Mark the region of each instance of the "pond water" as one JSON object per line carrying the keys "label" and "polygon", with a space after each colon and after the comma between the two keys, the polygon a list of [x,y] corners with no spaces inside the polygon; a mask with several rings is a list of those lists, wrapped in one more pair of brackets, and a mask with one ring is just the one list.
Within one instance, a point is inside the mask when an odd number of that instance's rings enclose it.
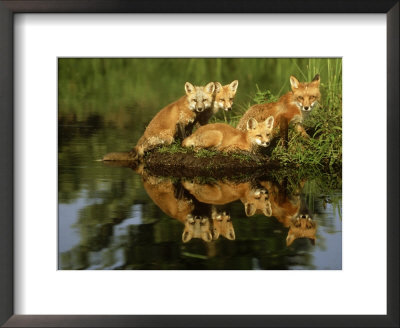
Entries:
{"label": "pond water", "polygon": [[108,166],[98,160],[104,152],[104,139],[107,134],[114,138],[120,134],[121,140],[127,140],[129,132],[125,135],[117,129],[105,128],[98,120],[95,124],[88,122],[59,126],[59,234],[59,269],[180,269],[341,269],[342,253],[341,190],[337,188],[321,194],[318,186],[327,179],[337,179],[329,176],[302,179],[297,186],[290,186],[287,180],[276,182],[260,176],[237,179],[226,178],[212,181],[202,178],[178,178],[153,176],[151,172],[125,167]]}
{"label": "pond water", "polygon": [[224,84],[239,79],[239,86],[234,106],[228,117],[232,120],[247,108],[258,88],[271,90],[277,96],[289,90],[289,75],[296,74],[303,80],[312,78],[316,72],[307,70],[316,60],[323,77],[331,66],[323,59],[258,59],[59,59],[58,164],[58,268],[62,270],[101,270],[220,269],[249,270],[264,269],[323,269],[342,269],[342,245],[341,180],[340,173],[310,175],[294,177],[280,173],[277,178],[271,178],[273,172],[255,176],[237,177],[228,176],[223,179],[160,177],[140,168],[110,166],[98,160],[106,153],[114,151],[127,151],[134,146],[152,117],[164,106],[182,96],[184,83],[188,81],[200,85],[210,81],[220,81]]}

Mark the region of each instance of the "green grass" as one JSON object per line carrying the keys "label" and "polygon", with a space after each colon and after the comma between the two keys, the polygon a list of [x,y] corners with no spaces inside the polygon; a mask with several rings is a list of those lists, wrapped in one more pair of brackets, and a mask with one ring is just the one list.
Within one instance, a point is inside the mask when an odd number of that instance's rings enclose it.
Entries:
{"label": "green grass", "polygon": [[182,147],[179,141],[178,140],[170,145],[166,145],[158,148],[157,151],[160,153],[169,153],[173,154],[180,153],[188,153],[190,150],[191,149]]}
{"label": "green grass", "polygon": [[[196,152],[194,152],[194,156],[198,158],[213,157],[221,153],[219,152],[214,150],[204,149],[200,149]],[[191,150],[193,151],[192,148]]]}
{"label": "green grass", "polygon": [[[187,80],[196,85],[204,85],[211,81],[218,81],[225,85],[234,80],[239,80],[238,92],[235,98],[235,108],[244,108],[252,99],[252,93],[257,83],[260,90],[270,89],[272,93],[279,96],[288,86],[290,74],[301,77],[299,70],[306,70],[309,60],[302,58],[59,58],[58,63],[58,106],[59,116],[69,120],[73,118],[79,121],[85,121],[91,116],[96,115],[101,116],[107,124],[126,129],[138,128],[138,123],[145,124],[163,107],[184,95],[184,85]],[[221,119],[228,123],[230,119],[229,114],[221,113]],[[323,63],[327,60],[321,59]]]}

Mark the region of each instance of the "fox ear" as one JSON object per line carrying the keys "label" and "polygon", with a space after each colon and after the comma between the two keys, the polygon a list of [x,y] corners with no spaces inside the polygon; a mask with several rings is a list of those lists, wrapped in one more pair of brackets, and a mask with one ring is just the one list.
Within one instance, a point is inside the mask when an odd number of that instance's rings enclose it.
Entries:
{"label": "fox ear", "polygon": [[273,127],[274,122],[274,118],[273,116],[269,116],[265,122],[266,128],[268,129],[272,129]]}
{"label": "fox ear", "polygon": [[202,239],[207,242],[210,242],[212,239],[212,235],[210,231],[206,231],[208,232],[203,232],[202,235]]}
{"label": "fox ear", "polygon": [[272,216],[272,210],[270,201],[267,201],[266,204],[265,208],[263,210],[264,215],[268,217]]}
{"label": "fox ear", "polygon": [[210,93],[214,93],[215,87],[215,86],[214,82],[209,82],[211,83],[208,83],[205,87],[206,92],[212,94]]}
{"label": "fox ear", "polygon": [[238,80],[233,80],[235,81],[231,82],[229,86],[232,92],[235,93],[236,93],[238,85]]}
{"label": "fox ear", "polygon": [[192,93],[193,93],[193,92],[195,88],[191,83],[187,82],[185,84],[185,90],[188,95]]}
{"label": "fox ear", "polygon": [[246,216],[252,216],[254,215],[256,211],[256,207],[253,205],[255,204],[247,203],[245,205],[245,210]]}
{"label": "fox ear", "polygon": [[254,118],[250,118],[247,123],[247,130],[252,130],[257,128],[258,124],[258,123]]}
{"label": "fox ear", "polygon": [[317,83],[319,86],[320,80],[320,75],[318,74],[316,74],[314,78],[313,77],[312,82]]}
{"label": "fox ear", "polygon": [[215,92],[217,93],[221,91],[222,90],[222,86],[221,83],[217,82],[214,82],[215,88]]}
{"label": "fox ear", "polygon": [[189,242],[192,238],[192,234],[189,231],[185,230],[184,231],[182,235],[182,241],[185,243]]}
{"label": "fox ear", "polygon": [[231,240],[235,240],[235,233],[233,227],[229,229],[227,234],[226,237],[227,239]]}
{"label": "fox ear", "polygon": [[220,234],[219,230],[215,227],[214,227],[212,231],[212,236],[213,240],[217,240],[218,239]]}
{"label": "fox ear", "polygon": [[293,89],[297,89],[299,86],[299,82],[296,77],[292,76],[290,76],[290,82],[292,89],[293,91]]}
{"label": "fox ear", "polygon": [[289,246],[293,243],[296,238],[295,238],[294,234],[293,234],[289,232],[289,233],[286,239],[286,245]]}

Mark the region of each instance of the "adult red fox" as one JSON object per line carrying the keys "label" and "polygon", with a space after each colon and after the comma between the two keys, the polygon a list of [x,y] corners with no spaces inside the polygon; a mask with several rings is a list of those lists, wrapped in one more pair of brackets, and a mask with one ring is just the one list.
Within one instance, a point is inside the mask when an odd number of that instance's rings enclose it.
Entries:
{"label": "adult red fox", "polygon": [[198,114],[196,120],[200,125],[204,125],[208,123],[209,119],[214,115],[220,110],[230,111],[232,109],[233,101],[237,91],[238,85],[238,81],[234,80],[229,84],[223,86],[218,82],[214,82],[215,88],[214,92],[215,96],[212,107],[203,111],[203,112]]}
{"label": "adult red fox", "polygon": [[320,84],[320,77],[318,73],[310,83],[303,82],[299,82],[294,76],[290,76],[291,91],[282,96],[277,102],[268,103],[255,105],[249,108],[238,123],[237,129],[244,131],[247,123],[250,118],[254,118],[260,123],[270,116],[274,116],[274,128],[279,127],[281,138],[287,146],[288,136],[288,128],[289,124],[295,124],[295,129],[304,137],[308,137],[308,135],[301,124],[304,118],[304,114],[309,112],[313,109],[320,99],[320,92],[319,88]]}
{"label": "adult red fox", "polygon": [[103,161],[112,160],[134,160],[139,159],[143,156],[145,152],[159,145],[168,145],[174,142],[175,138],[179,137],[182,139],[187,135],[191,133],[197,114],[212,107],[213,103],[215,86],[212,81],[205,86],[194,86],[190,83],[186,81],[185,86],[186,95],[174,102],[168,105],[158,112],[146,128],[144,133],[130,153],[111,153],[107,154],[103,157]]}
{"label": "adult red fox", "polygon": [[184,147],[194,147],[195,151],[197,151],[202,148],[212,148],[221,151],[227,152],[240,150],[247,151],[254,151],[257,146],[267,147],[269,145],[272,134],[274,119],[272,115],[263,122],[259,123],[253,118],[249,119],[247,123],[247,127],[246,131],[241,131],[232,127],[227,124],[220,123],[210,124],[201,127],[190,136],[183,140],[182,145]]}

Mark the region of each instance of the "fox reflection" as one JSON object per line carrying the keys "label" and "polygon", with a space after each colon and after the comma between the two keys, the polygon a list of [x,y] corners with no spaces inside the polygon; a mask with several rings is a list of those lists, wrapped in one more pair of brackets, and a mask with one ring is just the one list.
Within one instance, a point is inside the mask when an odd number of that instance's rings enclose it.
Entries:
{"label": "fox reflection", "polygon": [[209,204],[218,205],[222,205],[230,203],[240,199],[245,208],[245,212],[247,216],[252,216],[255,214],[262,213],[267,216],[272,216],[271,204],[269,200],[268,194],[266,189],[257,188],[252,186],[250,182],[243,183],[225,182],[221,181],[211,184],[201,184],[190,181],[183,181],[182,184],[198,201]]}
{"label": "fox reflection", "polygon": [[211,223],[209,218],[205,216],[193,216],[192,214],[188,214],[184,223],[185,225],[184,230],[182,236],[182,241],[186,243],[193,238],[200,238],[207,242],[209,242],[213,239],[211,231]]}
{"label": "fox reflection", "polygon": [[221,209],[221,206],[238,200],[242,201],[247,216],[252,216],[256,214],[263,214],[269,217],[273,216],[285,227],[289,229],[285,245],[290,246],[296,239],[307,238],[315,245],[317,227],[311,215],[301,194],[305,181],[301,182],[295,192],[289,194],[286,186],[287,182],[280,184],[269,181],[259,181],[255,183],[248,182],[238,183],[227,181],[220,181],[210,184],[203,184],[186,180],[175,182],[169,179],[161,178],[149,175],[145,172],[141,171],[144,188],[155,204],[166,214],[184,224],[182,236],[182,241],[186,243],[193,239],[201,239],[206,242],[216,240],[221,236],[230,240],[235,240],[236,236],[230,215]]}
{"label": "fox reflection", "polygon": [[308,238],[312,244],[315,245],[317,224],[313,220],[310,212],[306,204],[304,197],[301,196],[301,191],[304,187],[305,181],[303,181],[299,184],[299,188],[293,194],[288,194],[287,183],[285,182],[281,185],[280,185],[267,181],[259,183],[268,190],[272,211],[272,216],[274,217],[287,228],[289,228],[288,234],[286,240],[286,245],[289,246],[297,239],[302,238]]}
{"label": "fox reflection", "polygon": [[229,215],[221,211],[215,206],[208,204],[204,204],[195,199],[193,196],[182,188],[179,183],[174,183],[169,179],[159,178],[154,176],[150,176],[141,171],[144,188],[148,195],[159,208],[166,214],[184,224],[184,229],[182,235],[182,241],[186,243],[193,239],[198,238],[208,242],[218,239],[220,235],[231,240],[235,240],[235,234],[231,220]]}
{"label": "fox reflection", "polygon": [[217,212],[216,207],[212,205],[212,212],[213,232],[212,230],[214,240],[218,239],[220,235],[230,240],[235,240],[235,233],[231,218],[225,211],[221,211]]}

